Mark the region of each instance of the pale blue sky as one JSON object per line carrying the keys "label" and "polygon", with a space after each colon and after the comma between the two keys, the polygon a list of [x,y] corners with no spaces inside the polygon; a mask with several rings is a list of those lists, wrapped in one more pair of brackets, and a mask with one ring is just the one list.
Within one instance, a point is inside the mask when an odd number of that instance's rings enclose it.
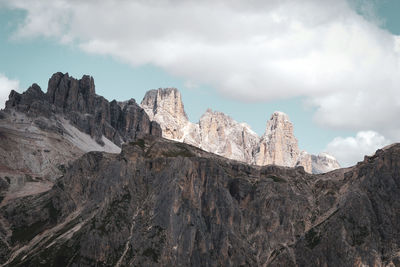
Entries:
{"label": "pale blue sky", "polygon": [[[0,72],[10,79],[14,79],[20,81],[20,89],[24,90],[31,84],[35,82],[41,86],[43,91],[47,91],[47,82],[52,73],[60,71],[67,72],[78,79],[84,74],[92,75],[95,80],[97,94],[102,95],[109,100],[115,99],[122,100],[133,98],[139,103],[147,90],[162,87],[176,87],[181,91],[187,114],[192,122],[197,122],[199,118],[207,108],[224,112],[239,122],[247,122],[260,136],[264,131],[266,122],[274,110],[279,110],[288,114],[295,127],[295,134],[299,141],[300,148],[312,153],[317,153],[323,151],[331,140],[338,136],[354,136],[357,131],[343,127],[323,127],[313,121],[314,108],[306,107],[303,102],[305,98],[299,96],[286,98],[282,100],[262,101],[257,102],[241,101],[217,90],[211,85],[201,84],[194,88],[186,88],[185,83],[185,78],[168,73],[162,68],[149,64],[142,65],[135,67],[128,63],[124,63],[121,59],[107,55],[86,53],[75,43],[62,44],[56,37],[35,37],[13,38],[17,28],[24,20],[27,14],[24,10],[0,8]],[[400,34],[400,20],[398,16],[400,12],[400,1],[390,0],[374,2],[375,13],[384,21],[380,26],[395,34]]]}

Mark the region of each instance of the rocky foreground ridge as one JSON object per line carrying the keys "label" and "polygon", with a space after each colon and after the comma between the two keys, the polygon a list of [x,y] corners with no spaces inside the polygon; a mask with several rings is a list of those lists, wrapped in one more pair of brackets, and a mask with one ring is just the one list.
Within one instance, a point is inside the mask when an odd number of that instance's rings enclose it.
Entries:
{"label": "rocky foreground ridge", "polygon": [[300,151],[297,140],[293,131],[293,125],[286,114],[282,112],[274,112],[267,123],[264,135],[260,137],[245,123],[239,123],[223,113],[208,109],[196,124],[189,121],[185,111],[180,92],[175,87],[148,91],[141,102],[141,106],[146,112],[151,120],[156,121],[162,129],[162,136],[165,138],[190,144],[205,150],[228,158],[262,166],[272,164],[291,167],[303,166],[308,173],[321,173],[340,168],[339,164],[335,158],[325,153],[317,155],[311,155],[304,151]]}
{"label": "rocky foreground ridge", "polygon": [[5,266],[398,266],[400,262],[400,175],[400,144],[393,145],[385,150],[378,150],[374,156],[368,157],[354,167],[317,175],[307,174],[303,167],[291,168],[272,165],[261,167],[233,161],[207,152],[190,145],[150,136],[123,145],[121,153],[89,152],[64,168],[63,174],[49,191],[8,202],[0,208],[0,262]]}

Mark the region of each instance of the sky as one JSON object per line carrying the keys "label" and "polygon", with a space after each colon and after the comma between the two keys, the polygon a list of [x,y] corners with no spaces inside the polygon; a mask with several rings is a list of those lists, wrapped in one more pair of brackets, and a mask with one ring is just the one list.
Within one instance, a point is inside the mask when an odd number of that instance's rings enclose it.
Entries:
{"label": "sky", "polygon": [[60,71],[79,78],[86,73],[94,77],[97,93],[109,99],[125,100],[133,97],[139,103],[147,90],[174,86],[180,90],[189,119],[196,123],[207,108],[223,112],[238,121],[248,123],[255,132],[262,136],[267,121],[273,112],[278,110],[287,113],[293,123],[300,148],[311,153],[327,152],[335,156],[343,166],[353,165],[367,154],[373,154],[375,150],[400,139],[400,122],[397,117],[400,112],[400,44],[400,0],[308,0],[300,1],[222,0],[218,1],[172,0],[99,1],[89,0],[0,0],[0,107],[3,107],[11,88],[23,93],[33,82],[39,84],[43,91],[47,91],[47,82],[53,73]]}

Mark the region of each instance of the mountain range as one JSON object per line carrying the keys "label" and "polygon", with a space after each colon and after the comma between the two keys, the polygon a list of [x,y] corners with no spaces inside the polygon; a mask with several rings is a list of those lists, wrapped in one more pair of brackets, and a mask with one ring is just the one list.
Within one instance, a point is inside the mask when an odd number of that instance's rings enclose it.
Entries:
{"label": "mountain range", "polygon": [[394,144],[378,151],[352,167],[339,169],[336,160],[327,154],[313,155],[299,151],[292,124],[284,113],[275,112],[267,123],[265,134],[260,138],[245,124],[239,123],[222,113],[208,110],[196,124],[189,122],[178,89],[161,89],[148,91],[140,105],[133,99],[123,102],[109,101],[96,94],[93,78],[85,75],[79,80],[62,73],[56,73],[50,78],[46,94],[35,84],[22,94],[12,91],[4,109],[0,114],[0,265],[5,266],[400,266],[400,144]]}
{"label": "mountain range", "polygon": [[151,120],[156,121],[162,129],[162,136],[165,138],[190,144],[205,150],[227,158],[261,166],[271,164],[290,167],[303,166],[308,173],[321,173],[340,168],[339,164],[335,158],[325,153],[317,155],[311,155],[304,151],[300,151],[297,140],[294,135],[293,125],[286,114],[282,112],[274,112],[267,123],[264,135],[260,137],[245,123],[239,123],[223,113],[209,109],[204,113],[197,124],[190,122],[185,112],[181,94],[176,88],[168,88],[164,89],[151,90],[146,93],[140,105],[146,112]]}

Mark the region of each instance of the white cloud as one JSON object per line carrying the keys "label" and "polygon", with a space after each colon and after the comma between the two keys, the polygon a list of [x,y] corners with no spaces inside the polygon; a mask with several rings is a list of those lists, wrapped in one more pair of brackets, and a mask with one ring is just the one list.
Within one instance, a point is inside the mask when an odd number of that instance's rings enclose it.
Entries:
{"label": "white cloud", "polygon": [[17,38],[42,36],[56,38],[62,43],[76,44],[86,52],[111,55],[132,65],[153,64],[187,80],[189,84],[209,84],[231,97],[249,101],[263,101],[302,96],[316,108],[315,120],[322,125],[333,128],[354,130],[371,129],[380,132],[393,140],[400,135],[400,127],[395,115],[400,113],[400,39],[377,26],[379,19],[373,13],[373,7],[365,5],[366,1],[352,0],[365,16],[359,15],[346,0],[306,0],[302,1],[226,0],[217,1],[171,0],[166,1],[148,0],[125,1],[63,0],[1,0],[10,7],[26,10],[28,15],[15,34]]}
{"label": "white cloud", "polygon": [[18,90],[19,86],[19,81],[15,80],[12,80],[8,78],[4,75],[0,73],[0,109],[2,109],[5,107],[5,103],[8,98],[9,95],[11,90]]}
{"label": "white cloud", "polygon": [[365,155],[372,155],[376,150],[381,148],[391,143],[391,141],[387,139],[379,133],[372,131],[359,131],[355,137],[337,137],[334,139],[327,145],[326,150],[336,158],[343,167],[345,167],[353,165],[359,161],[362,161]]}

